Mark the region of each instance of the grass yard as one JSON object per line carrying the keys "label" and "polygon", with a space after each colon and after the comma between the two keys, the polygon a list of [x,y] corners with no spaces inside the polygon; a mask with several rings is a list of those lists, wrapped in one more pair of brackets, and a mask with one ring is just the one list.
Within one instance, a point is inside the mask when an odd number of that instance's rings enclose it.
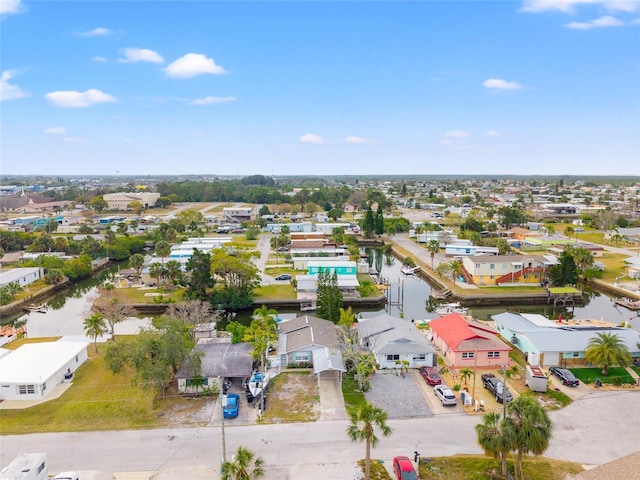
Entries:
{"label": "grass yard", "polygon": [[318,385],[316,380],[309,370],[283,372],[270,381],[267,397],[267,407],[262,420],[266,423],[287,423],[316,421],[319,417],[319,402],[320,402]]}
{"label": "grass yard", "polygon": [[193,407],[194,401],[175,395],[168,395],[164,399],[156,398],[155,390],[146,389],[132,384],[129,376],[123,375],[114,376],[105,366],[103,360],[105,345],[99,344],[99,353],[95,356],[93,345],[89,346],[90,358],[75,373],[73,384],[67,391],[58,398],[26,409],[12,410],[0,410],[0,433],[4,435],[44,432],[78,431],[152,428],[166,425],[172,419],[164,414],[183,405]]}
{"label": "grass yard", "polygon": [[253,293],[254,295],[254,302],[258,303],[265,300],[276,300],[281,299],[288,300],[297,298],[292,284],[279,284],[277,285],[264,285],[256,288]]}
{"label": "grass yard", "polygon": [[[371,457],[370,466],[370,476],[371,480],[393,480],[381,462]],[[365,459],[358,461],[358,464],[361,468],[364,474],[365,468]],[[376,456],[375,455],[375,451],[372,451],[372,457]]]}
{"label": "grass yard", "polygon": [[590,368],[574,368],[570,369],[580,381],[586,384],[590,384],[594,382],[595,378],[600,378],[603,384],[635,384],[635,380],[631,376],[625,368],[615,367],[610,367],[608,370],[608,376],[603,376],[601,368],[596,368],[592,367]]}
{"label": "grass yard", "polygon": [[158,302],[162,298],[162,303],[179,302],[182,298],[184,290],[183,288],[178,288],[174,290],[168,290],[161,288],[146,289],[132,288],[117,288],[115,290],[117,297],[121,303],[135,304],[138,303],[142,304],[146,303],[151,304]]}
{"label": "grass yard", "polygon": [[342,390],[346,408],[347,410],[357,408],[365,404],[366,402],[365,397],[363,392],[359,391],[358,387],[358,383],[354,378],[353,371],[344,375],[342,383]]}
{"label": "grass yard", "polygon": [[[477,455],[458,455],[449,457],[421,458],[419,469],[419,476],[421,480],[489,480],[502,478],[500,461],[489,457]],[[522,461],[523,472],[526,480],[563,480],[569,476],[582,472],[583,468],[578,464],[571,462],[549,459],[541,457],[525,456]],[[515,459],[512,457],[507,460],[509,472],[514,472]]]}
{"label": "grass yard", "polygon": [[601,280],[608,282],[613,283],[617,277],[625,274],[626,267],[623,260],[628,257],[628,255],[606,252],[603,257],[594,259],[605,264],[605,268]]}

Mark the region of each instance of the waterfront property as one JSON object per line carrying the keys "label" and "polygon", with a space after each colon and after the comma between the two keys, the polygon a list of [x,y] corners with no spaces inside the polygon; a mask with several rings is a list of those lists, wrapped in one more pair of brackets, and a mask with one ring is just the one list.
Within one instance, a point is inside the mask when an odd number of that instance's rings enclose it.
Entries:
{"label": "waterfront property", "polygon": [[87,351],[88,341],[72,341],[64,337],[57,341],[22,345],[16,350],[0,358],[0,400],[40,400],[46,397],[58,385],[64,381],[72,378],[72,374],[87,360]]}
{"label": "waterfront property", "polygon": [[201,370],[199,378],[185,366],[179,370],[176,375],[179,391],[184,394],[196,394],[205,389],[218,385],[219,379],[230,378],[236,378],[245,379],[251,377],[253,360],[251,354],[252,346],[248,343],[242,343],[232,344],[230,338],[200,338],[194,349],[202,354]]}
{"label": "waterfront property", "polygon": [[4,270],[0,273],[0,286],[4,286],[12,283],[16,283],[20,286],[23,287],[44,277],[44,272],[42,268],[38,267],[32,267],[28,268],[16,268]]}
{"label": "waterfront property", "polygon": [[509,353],[512,349],[498,337],[498,331],[485,324],[474,320],[470,320],[457,313],[453,313],[437,319],[431,320],[429,324],[431,339],[434,345],[440,350],[441,354],[449,364],[455,367],[476,367],[480,368],[501,366],[509,364]]}
{"label": "waterfront property", "polygon": [[291,320],[284,321],[279,324],[277,353],[280,358],[280,364],[284,366],[300,366],[313,365],[316,371],[318,358],[322,358],[322,364],[331,364],[335,369],[344,371],[341,355],[337,349],[338,345],[337,328],[333,322],[309,315],[304,315]]}
{"label": "waterfront property", "polygon": [[538,284],[542,281],[551,266],[557,263],[557,258],[552,255],[477,255],[470,257],[464,257],[462,261],[463,267],[469,275],[471,283],[479,285],[494,285],[531,283]]}
{"label": "waterfront property", "polygon": [[524,353],[529,363],[533,365],[552,366],[586,365],[585,352],[590,340],[600,333],[615,334],[621,339],[635,358],[640,358],[640,333],[634,329],[614,326],[614,324],[590,319],[568,320],[561,320],[554,322],[539,314],[519,314],[507,312],[491,316],[497,329],[503,337]]}
{"label": "waterfront property", "polygon": [[418,368],[424,366],[436,366],[436,354],[435,350],[416,326],[412,322],[385,314],[382,314],[371,318],[360,320],[357,325],[358,333],[362,347],[374,353],[378,365],[383,369],[397,369],[402,367],[403,363],[410,368]]}

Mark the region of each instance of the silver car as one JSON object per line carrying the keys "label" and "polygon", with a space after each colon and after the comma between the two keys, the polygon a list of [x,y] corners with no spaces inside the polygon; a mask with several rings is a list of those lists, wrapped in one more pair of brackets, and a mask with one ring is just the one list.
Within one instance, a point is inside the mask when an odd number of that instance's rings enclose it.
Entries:
{"label": "silver car", "polygon": [[457,405],[457,399],[454,393],[448,386],[444,385],[436,385],[434,388],[434,394],[440,399],[442,406],[453,406]]}

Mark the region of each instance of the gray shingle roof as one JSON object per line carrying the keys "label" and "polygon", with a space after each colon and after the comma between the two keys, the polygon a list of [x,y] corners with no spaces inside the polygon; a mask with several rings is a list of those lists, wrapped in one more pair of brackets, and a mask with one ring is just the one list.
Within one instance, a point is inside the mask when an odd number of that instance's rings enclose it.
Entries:
{"label": "gray shingle roof", "polygon": [[[195,348],[195,352],[203,352],[201,376],[208,378],[221,377],[245,378],[249,377],[252,372],[253,359],[251,355],[252,346],[248,343],[244,343],[232,344],[228,341],[222,341],[218,338],[212,338],[210,339],[201,339],[197,344]],[[180,378],[191,378],[194,376],[183,366],[175,377]]]}

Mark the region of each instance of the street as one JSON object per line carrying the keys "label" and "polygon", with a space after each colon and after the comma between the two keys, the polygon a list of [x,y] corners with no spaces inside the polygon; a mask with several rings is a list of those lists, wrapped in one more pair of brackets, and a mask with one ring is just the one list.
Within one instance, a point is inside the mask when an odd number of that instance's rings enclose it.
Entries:
{"label": "street", "polygon": [[[204,428],[66,433],[50,433],[0,437],[0,465],[6,465],[18,454],[24,452],[47,452],[52,472],[67,470],[99,470],[109,472],[147,472],[147,479],[154,473],[156,479],[217,478],[221,457],[221,431],[219,427]],[[266,480],[301,479],[352,479],[354,461],[364,457],[364,444],[351,442],[344,433],[349,423],[343,419],[309,423],[239,426],[225,425],[227,459],[242,444],[265,459]],[[544,456],[587,464],[601,464],[636,451],[640,442],[640,391],[594,391],[577,400],[570,406],[550,414],[554,426],[552,442]],[[474,427],[481,417],[457,412],[423,418],[388,421],[394,432],[390,437],[381,438],[371,457],[389,461],[396,455],[407,455],[416,450],[425,458],[429,456],[445,456],[463,453],[482,453],[476,442]],[[122,474],[116,478],[132,478]]]}

